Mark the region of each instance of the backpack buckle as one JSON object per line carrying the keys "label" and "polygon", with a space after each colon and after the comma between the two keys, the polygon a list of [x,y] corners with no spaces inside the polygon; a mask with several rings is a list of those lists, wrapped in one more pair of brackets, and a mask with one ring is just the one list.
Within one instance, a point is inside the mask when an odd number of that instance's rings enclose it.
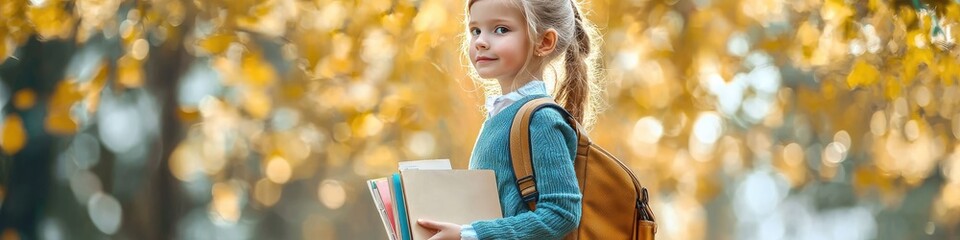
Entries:
{"label": "backpack buckle", "polygon": [[539,192],[534,192],[531,194],[522,196],[523,203],[524,202],[528,202],[537,200],[539,194],[537,193]]}
{"label": "backpack buckle", "polygon": [[531,199],[535,200],[538,192],[536,188],[536,183],[533,175],[528,175],[530,176],[523,177],[518,180],[517,183],[520,193],[524,201],[530,201],[527,199]]}

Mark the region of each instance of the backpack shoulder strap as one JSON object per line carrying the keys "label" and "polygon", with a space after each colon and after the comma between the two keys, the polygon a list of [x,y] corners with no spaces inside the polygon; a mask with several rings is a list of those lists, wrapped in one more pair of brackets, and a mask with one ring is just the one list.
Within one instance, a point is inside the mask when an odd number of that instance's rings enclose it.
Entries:
{"label": "backpack shoulder strap", "polygon": [[579,125],[569,114],[569,113],[550,98],[539,98],[526,102],[520,109],[512,122],[510,134],[510,148],[511,160],[519,191],[523,200],[528,206],[531,211],[535,210],[538,197],[538,192],[536,188],[535,174],[533,170],[530,141],[529,127],[534,113],[538,110],[545,107],[550,107],[558,110],[575,130],[579,138],[584,139]]}

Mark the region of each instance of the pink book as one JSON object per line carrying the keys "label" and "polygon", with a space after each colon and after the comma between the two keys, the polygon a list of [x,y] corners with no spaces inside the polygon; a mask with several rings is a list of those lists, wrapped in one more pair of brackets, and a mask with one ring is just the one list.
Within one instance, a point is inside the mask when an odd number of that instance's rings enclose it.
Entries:
{"label": "pink book", "polygon": [[381,200],[384,206],[385,211],[390,221],[391,226],[393,229],[397,229],[396,223],[395,219],[393,215],[393,208],[392,199],[390,191],[390,187],[388,181],[385,179],[377,179],[375,182],[377,186]]}

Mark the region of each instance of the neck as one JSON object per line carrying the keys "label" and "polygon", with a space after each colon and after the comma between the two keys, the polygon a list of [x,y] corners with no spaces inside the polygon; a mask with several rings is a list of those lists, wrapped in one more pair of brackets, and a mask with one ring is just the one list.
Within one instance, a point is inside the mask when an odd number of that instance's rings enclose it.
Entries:
{"label": "neck", "polygon": [[512,77],[508,77],[498,78],[498,81],[501,88],[501,94],[506,94],[514,91],[523,86],[531,81],[535,80],[542,79],[542,73],[538,72],[537,73],[518,75]]}

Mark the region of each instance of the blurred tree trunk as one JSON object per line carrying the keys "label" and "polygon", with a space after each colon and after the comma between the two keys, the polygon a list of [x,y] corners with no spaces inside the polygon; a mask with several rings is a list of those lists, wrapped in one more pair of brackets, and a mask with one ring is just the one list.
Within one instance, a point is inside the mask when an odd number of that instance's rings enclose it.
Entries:
{"label": "blurred tree trunk", "polygon": [[[1,155],[0,182],[5,188],[2,207],[0,207],[0,231],[15,229],[23,239],[37,239],[38,226],[43,215],[43,207],[48,201],[57,156],[54,152],[57,138],[45,132],[44,123],[47,112],[47,100],[52,95],[55,85],[61,80],[75,46],[66,41],[41,42],[32,37],[21,49],[20,59],[9,58],[0,65],[3,83],[9,90],[9,101],[3,107],[4,118],[15,114],[22,117],[27,140],[23,149],[11,156]],[[36,92],[36,104],[29,108],[21,110],[14,108],[13,95],[20,89],[31,89]]]}
{"label": "blurred tree trunk", "polygon": [[[49,199],[53,196],[73,196],[68,185],[56,187],[57,157],[62,147],[60,142],[68,137],[50,135],[44,127],[47,110],[47,101],[53,93],[56,85],[64,79],[65,71],[77,46],[72,40],[38,41],[35,37],[18,50],[20,58],[6,59],[0,66],[0,77],[9,90],[10,101],[3,106],[4,117],[16,114],[22,117],[27,136],[27,143],[22,150],[11,156],[0,156],[0,184],[5,188],[0,209],[0,232],[14,228],[22,239],[40,239],[40,224],[54,202],[71,205],[73,198]],[[171,36],[161,46],[153,47],[144,66],[146,84],[143,89],[154,96],[162,112],[158,114],[160,126],[158,139],[150,139],[146,142],[154,144],[149,149],[143,176],[146,180],[133,195],[133,201],[123,201],[123,213],[120,231],[137,239],[177,239],[177,221],[193,206],[189,206],[182,189],[170,172],[168,159],[184,134],[177,113],[177,93],[180,79],[189,67],[193,58],[184,48],[181,36],[175,37]],[[13,107],[12,97],[16,91],[25,88],[33,89],[37,94],[36,105],[29,109],[19,110]],[[99,165],[109,167],[95,167],[103,182],[104,191],[109,192],[113,181],[126,181],[111,178],[113,154],[104,154]],[[84,211],[69,213],[61,219],[64,226],[72,225],[71,219],[88,217],[84,207]],[[178,35],[188,33],[193,26],[193,18],[187,18],[179,27]],[[89,232],[72,232],[75,228],[70,227],[61,229],[66,236],[91,236]],[[118,87],[111,77],[109,87]],[[50,191],[65,191],[69,192],[54,194]],[[188,1],[184,6],[193,6]],[[97,228],[87,228],[95,232]]]}
{"label": "blurred tree trunk", "polygon": [[[172,175],[169,165],[170,156],[183,137],[185,132],[178,116],[178,89],[182,77],[190,67],[194,58],[185,50],[182,36],[170,36],[161,46],[152,48],[145,66],[146,83],[144,87],[156,98],[161,112],[158,116],[160,125],[159,138],[154,140],[153,153],[146,158],[148,174],[143,189],[137,192],[132,203],[135,210],[124,218],[138,225],[130,229],[131,235],[138,239],[179,239],[177,223],[189,210],[193,209],[177,179]],[[193,27],[194,19],[187,17],[179,28],[178,34],[187,34]],[[191,2],[184,2],[184,6],[192,6]]]}

